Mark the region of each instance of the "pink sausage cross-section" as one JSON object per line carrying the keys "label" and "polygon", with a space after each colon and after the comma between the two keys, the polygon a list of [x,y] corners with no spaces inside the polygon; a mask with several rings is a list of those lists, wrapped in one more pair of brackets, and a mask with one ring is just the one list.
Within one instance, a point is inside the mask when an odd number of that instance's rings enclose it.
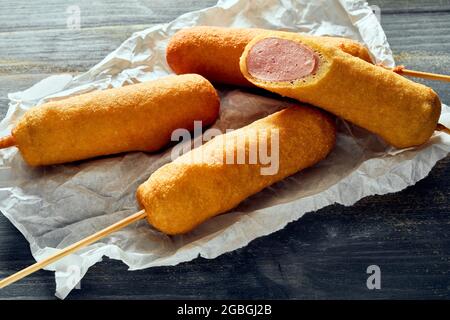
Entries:
{"label": "pink sausage cross-section", "polygon": [[251,49],[247,57],[247,64],[248,72],[254,77],[266,81],[289,81],[303,78],[314,73],[317,68],[319,60],[318,55],[308,47],[300,43],[278,38],[266,38],[255,44]]}

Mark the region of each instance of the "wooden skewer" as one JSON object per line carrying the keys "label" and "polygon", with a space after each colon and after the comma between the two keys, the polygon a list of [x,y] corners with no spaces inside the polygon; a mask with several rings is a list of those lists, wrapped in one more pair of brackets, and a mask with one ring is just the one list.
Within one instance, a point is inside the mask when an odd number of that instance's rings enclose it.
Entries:
{"label": "wooden skewer", "polygon": [[7,135],[9,136],[1,137],[0,140],[0,149],[6,148],[10,147],[15,146],[16,143],[14,137],[11,135]]}
{"label": "wooden skewer", "polygon": [[431,73],[412,70],[407,69],[403,66],[399,66],[393,69],[393,71],[399,74],[414,77],[432,80],[442,81],[446,82],[450,82],[450,76],[448,75],[437,74]]}
{"label": "wooden skewer", "polygon": [[431,73],[418,71],[406,69],[405,66],[401,65],[391,68],[385,66],[381,64],[377,65],[380,66],[384,68],[392,71],[398,74],[403,75],[420,78],[439,81],[450,82],[450,76],[446,75]]}
{"label": "wooden skewer", "polygon": [[146,213],[145,210],[142,210],[128,217],[121,220],[106,228],[71,245],[52,255],[39,262],[38,262],[0,281],[0,289],[5,287],[45,267],[70,254],[99,240],[104,237],[129,225],[130,224],[142,219],[146,217]]}

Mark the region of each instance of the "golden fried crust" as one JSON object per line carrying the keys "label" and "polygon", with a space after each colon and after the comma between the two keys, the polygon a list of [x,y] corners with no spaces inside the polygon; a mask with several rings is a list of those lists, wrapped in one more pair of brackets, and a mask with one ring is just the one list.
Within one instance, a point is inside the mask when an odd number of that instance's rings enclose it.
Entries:
{"label": "golden fried crust", "polygon": [[256,36],[264,32],[264,30],[258,29],[232,29],[212,27],[195,27],[178,31],[171,39],[166,51],[166,58],[169,65],[175,73],[179,74],[190,73],[197,73],[202,75],[213,82],[247,86],[251,85],[242,75],[239,68],[239,59],[247,43]]}
{"label": "golden fried crust", "polygon": [[[179,74],[190,73],[196,73],[204,76],[209,80],[213,82],[243,86],[254,86],[242,76],[239,67],[239,59],[243,52],[246,45],[256,36],[265,33],[274,31],[259,29],[250,29],[226,28],[203,26],[180,30],[172,37],[168,45],[166,53],[166,58],[169,65],[175,73]],[[323,37],[317,37],[322,41],[330,45],[338,47],[342,50],[367,61],[371,62],[370,54],[364,46],[354,41],[345,38]]]}
{"label": "golden fried crust", "polygon": [[213,123],[218,116],[219,108],[219,99],[215,90],[207,80],[198,75],[185,75],[181,76],[170,76],[153,81],[90,93],[44,104],[28,111],[13,130],[12,134],[23,157],[27,163],[33,166],[63,163],[99,156],[131,151],[157,151],[169,142],[173,130],[179,128],[192,129],[194,120],[201,120],[205,126]]}
{"label": "golden fried crust", "polygon": [[[138,188],[137,193],[138,201],[146,210],[149,223],[166,234],[179,234],[188,232],[206,220],[235,207],[245,199],[278,181],[318,162],[328,155],[335,143],[335,122],[319,110],[307,107],[299,106],[283,110],[235,131],[218,136],[202,146],[187,153],[153,173],[149,179]],[[273,175],[261,175],[261,164],[247,164],[227,164],[224,160],[226,153],[238,153],[238,145],[233,142],[239,139],[246,139],[245,151],[246,159],[249,159],[249,146],[258,142],[254,132],[279,129],[279,170]]]}
{"label": "golden fried crust", "polygon": [[357,57],[367,62],[371,63],[373,62],[369,52],[367,48],[361,44],[352,40],[346,38],[332,37],[321,37],[324,41],[325,44],[330,45],[336,47],[340,49],[344,52],[349,54],[355,57]]}
{"label": "golden fried crust", "polygon": [[[436,93],[430,88],[407,79],[395,73],[365,62],[330,46],[326,46],[315,39],[294,34],[278,32],[255,37],[247,46],[240,60],[241,70],[245,77],[257,86],[282,95],[313,104],[381,136],[385,141],[398,148],[403,148],[420,145],[428,141],[435,129],[441,110],[441,104]],[[267,37],[277,37],[298,42],[310,47],[321,56],[316,74],[296,81],[288,82],[274,82],[262,81],[253,77],[248,73],[247,64],[248,54],[253,45]]]}

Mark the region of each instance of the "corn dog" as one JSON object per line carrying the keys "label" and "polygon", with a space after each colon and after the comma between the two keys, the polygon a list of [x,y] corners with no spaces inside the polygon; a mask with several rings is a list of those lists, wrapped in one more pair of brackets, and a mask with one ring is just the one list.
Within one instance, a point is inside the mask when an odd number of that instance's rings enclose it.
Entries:
{"label": "corn dog", "polygon": [[[149,223],[164,233],[173,235],[188,232],[209,218],[232,209],[245,199],[272,184],[303,169],[311,166],[326,157],[334,145],[335,139],[335,131],[334,122],[326,115],[316,109],[298,106],[283,110],[235,131],[218,136],[201,146],[185,154],[154,172],[149,179],[137,189],[137,199],[145,209]],[[227,154],[236,154],[241,151],[245,151],[246,159],[249,159],[250,145],[258,144],[254,135],[255,131],[261,134],[261,130],[279,130],[279,169],[274,175],[262,175],[260,170],[263,165],[259,162],[252,164],[227,164],[224,160]],[[245,145],[237,145],[237,139],[245,139]],[[268,147],[273,146],[269,140]]]}
{"label": "corn dog", "polygon": [[[137,198],[145,208],[95,233],[80,240],[34,264],[0,280],[0,289],[5,287],[57,261],[62,258],[103,238],[135,222],[145,218],[151,225],[168,234],[179,234],[188,232],[207,219],[233,208],[246,198],[268,186],[300,170],[313,165],[327,156],[335,142],[335,124],[327,115],[316,109],[298,106],[288,108],[233,132],[217,136],[202,146],[182,155],[173,162],[160,168],[144,183],[137,189]],[[233,153],[245,152],[247,159],[252,144],[261,142],[261,140],[255,141],[253,133],[259,133],[259,130],[274,130],[279,132],[279,171],[273,175],[260,175],[261,164],[227,164],[222,161],[228,151]],[[235,144],[236,138],[244,138],[245,144]],[[191,159],[202,159],[200,163]],[[200,154],[204,158],[196,158]]]}
{"label": "corn dog", "polygon": [[27,163],[32,166],[56,164],[130,151],[156,151],[169,143],[172,131],[178,128],[192,130],[194,120],[200,120],[205,126],[213,123],[218,116],[219,100],[216,91],[208,81],[199,75],[185,75],[181,76],[170,76],[153,81],[128,86],[89,93],[54,102],[50,102],[28,110],[12,131],[12,136],[1,139],[0,146],[4,147],[16,145]]}
{"label": "corn dog", "polygon": [[[239,59],[243,52],[245,47],[255,36],[270,32],[270,30],[258,29],[248,29],[226,28],[201,26],[180,30],[171,39],[166,52],[166,58],[169,65],[175,73],[179,74],[190,73],[197,73],[202,75],[213,82],[244,86],[253,86],[242,75],[239,68]],[[369,62],[371,62],[370,54],[364,46],[354,41],[345,38],[327,37],[320,37],[321,41],[330,45],[335,46],[346,52]]]}
{"label": "corn dog", "polygon": [[416,146],[425,143],[435,130],[442,106],[438,96],[431,88],[411,81],[393,72],[378,67],[324,44],[318,39],[287,33],[266,34],[255,37],[246,47],[240,61],[240,67],[243,74],[248,80],[257,86],[279,94],[313,104],[377,134],[394,147],[401,148]]}

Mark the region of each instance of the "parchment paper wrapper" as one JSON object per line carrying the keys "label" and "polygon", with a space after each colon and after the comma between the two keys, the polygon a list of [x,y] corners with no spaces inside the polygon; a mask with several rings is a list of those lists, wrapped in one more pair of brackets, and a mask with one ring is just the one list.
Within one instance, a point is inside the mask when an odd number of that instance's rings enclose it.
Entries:
{"label": "parchment paper wrapper", "polygon": [[[186,236],[168,237],[149,227],[146,221],[141,221],[52,265],[48,270],[56,270],[56,296],[65,298],[93,264],[100,262],[103,256],[121,260],[134,270],[156,266],[173,265],[199,257],[214,258],[223,253],[245,246],[253,239],[276,231],[305,214],[334,203],[351,205],[365,196],[399,191],[425,177],[438,160],[446,156],[450,149],[450,137],[437,132],[428,143],[418,148],[403,150],[394,150],[366,131],[340,121],[337,147],[326,160],[263,191],[247,200],[229,214],[217,216]],[[158,78],[171,72],[165,61],[165,48],[170,36],[180,29],[196,25],[210,25],[236,27],[255,27],[348,37],[365,43],[378,61],[393,67],[394,61],[384,33],[375,16],[365,1],[337,0],[310,1],[270,0],[265,1],[225,0],[210,8],[185,14],[168,24],[158,25],[134,34],[106,58],[87,72],[76,77],[65,75],[52,76],[23,91],[10,94],[10,106],[6,118],[0,123],[0,135],[6,135],[27,109],[47,101],[94,90]],[[137,211],[135,193],[137,186],[147,179],[157,168],[170,161],[170,150],[155,154],[133,153],[71,164],[35,169],[26,166],[16,148],[0,150],[0,210],[23,234],[29,242],[33,256],[38,260]],[[222,102],[220,118],[214,126],[223,129],[240,127],[285,107],[287,103],[237,90],[221,92]],[[444,108],[442,122],[450,117],[449,108]]]}

